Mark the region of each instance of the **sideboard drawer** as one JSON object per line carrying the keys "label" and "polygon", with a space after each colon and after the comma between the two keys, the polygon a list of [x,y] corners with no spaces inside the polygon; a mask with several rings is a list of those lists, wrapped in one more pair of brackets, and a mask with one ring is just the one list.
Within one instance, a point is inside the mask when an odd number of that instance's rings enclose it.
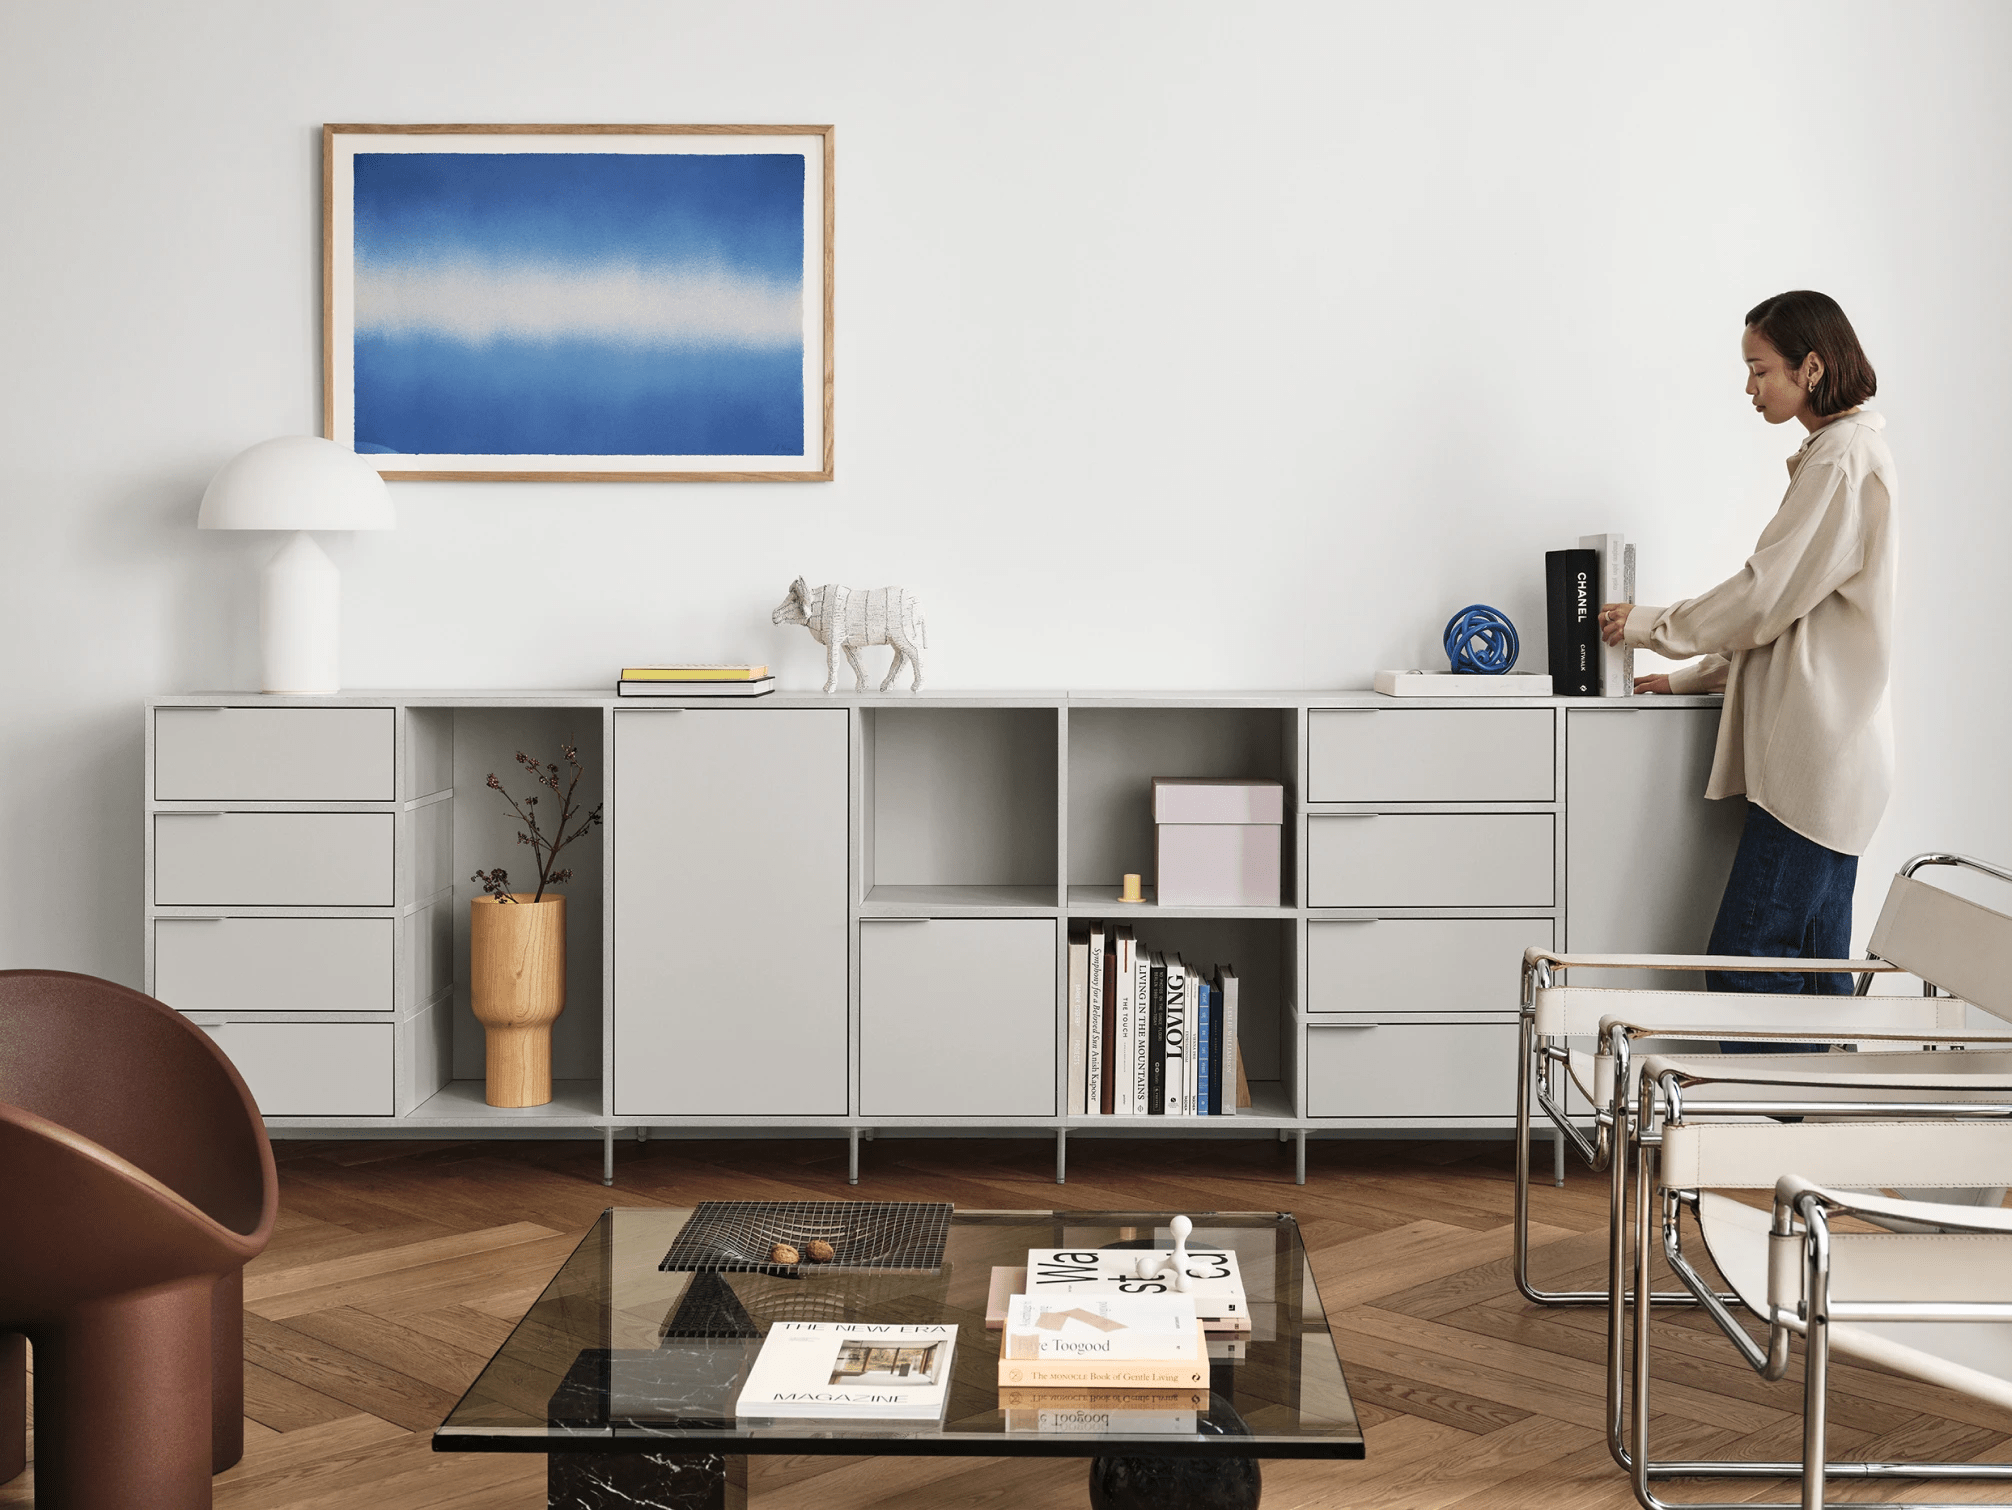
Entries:
{"label": "sideboard drawer", "polygon": [[1315,802],[1481,802],[1550,801],[1555,799],[1555,712],[1551,709],[1395,709],[1390,708],[1314,709],[1309,714],[1308,800]]}
{"label": "sideboard drawer", "polygon": [[390,708],[279,708],[193,707],[156,709],[153,782],[155,800],[228,801],[388,801],[394,798],[394,711]]}
{"label": "sideboard drawer", "polygon": [[245,918],[193,919],[160,917],[155,920],[155,997],[184,1012],[392,1012],[395,1004],[395,920],[388,918]]}
{"label": "sideboard drawer", "polygon": [[391,1023],[245,1023],[203,1024],[197,1021],[234,1062],[264,1116],[392,1116],[394,1109],[394,1029]]}
{"label": "sideboard drawer", "polygon": [[1308,821],[1308,903],[1315,907],[1549,907],[1554,905],[1553,815],[1549,813],[1479,814],[1407,814],[1315,816]]}
{"label": "sideboard drawer", "polygon": [[1307,1003],[1311,1013],[1430,1014],[1513,1011],[1518,1003],[1520,961],[1527,946],[1552,947],[1556,925],[1550,917],[1527,918],[1431,918],[1309,922],[1307,952]]}
{"label": "sideboard drawer", "polygon": [[1373,1027],[1309,1026],[1307,1033],[1307,1114],[1312,1117],[1364,1117],[1418,1121],[1485,1116],[1514,1116],[1518,1026],[1513,1022],[1384,1023]]}
{"label": "sideboard drawer", "polygon": [[390,813],[156,813],[155,818],[154,904],[164,906],[390,906],[394,901],[394,815]]}

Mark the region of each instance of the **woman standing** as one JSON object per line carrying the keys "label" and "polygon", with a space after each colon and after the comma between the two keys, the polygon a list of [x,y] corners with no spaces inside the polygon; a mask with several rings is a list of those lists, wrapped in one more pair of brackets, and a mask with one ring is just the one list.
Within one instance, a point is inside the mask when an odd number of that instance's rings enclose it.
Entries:
{"label": "woman standing", "polygon": [[[1637,692],[1726,693],[1707,797],[1747,796],[1745,826],[1708,947],[1711,954],[1841,959],[1848,955],[1857,860],[1874,833],[1890,794],[1893,762],[1888,690],[1894,600],[1896,475],[1879,416],[1859,407],[1877,391],[1874,371],[1840,305],[1822,293],[1792,290],[1764,301],[1747,314],[1742,341],[1749,397],[1770,425],[1797,420],[1808,434],[1788,465],[1791,486],[1742,570],[1710,591],[1667,607],[1604,605],[1599,622],[1606,644],[1641,647],[1671,658],[1704,657],[1669,674],[1637,678]],[[1841,973],[1711,972],[1707,990],[1849,994],[1853,977]]]}

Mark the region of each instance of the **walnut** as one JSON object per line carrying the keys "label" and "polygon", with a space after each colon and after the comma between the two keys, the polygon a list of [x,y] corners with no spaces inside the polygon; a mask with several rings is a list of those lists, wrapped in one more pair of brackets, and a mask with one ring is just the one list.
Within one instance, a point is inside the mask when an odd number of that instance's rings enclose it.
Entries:
{"label": "walnut", "polygon": [[794,1265],[800,1263],[800,1256],[797,1249],[789,1244],[778,1242],[771,1249],[769,1257],[772,1263],[783,1265]]}
{"label": "walnut", "polygon": [[834,1250],[830,1243],[823,1240],[812,1240],[806,1246],[805,1255],[812,1263],[827,1263],[832,1261],[835,1255]]}

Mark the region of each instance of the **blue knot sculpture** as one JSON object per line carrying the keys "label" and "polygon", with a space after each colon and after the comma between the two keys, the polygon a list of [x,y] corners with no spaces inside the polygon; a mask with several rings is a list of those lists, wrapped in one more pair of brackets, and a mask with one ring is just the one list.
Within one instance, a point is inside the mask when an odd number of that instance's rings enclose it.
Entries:
{"label": "blue knot sculpture", "polygon": [[1517,661],[1520,645],[1514,625],[1501,611],[1487,605],[1476,604],[1460,609],[1446,625],[1442,643],[1454,674],[1502,675],[1510,671]]}

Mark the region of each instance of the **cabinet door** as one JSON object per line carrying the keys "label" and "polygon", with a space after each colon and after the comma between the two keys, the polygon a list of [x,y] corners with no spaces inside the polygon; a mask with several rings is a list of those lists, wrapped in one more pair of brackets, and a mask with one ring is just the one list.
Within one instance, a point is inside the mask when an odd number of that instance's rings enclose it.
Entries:
{"label": "cabinet door", "polygon": [[614,858],[614,1107],[616,1115],[843,1115],[847,1109],[848,714],[842,709],[618,710],[611,840]]}
{"label": "cabinet door", "polygon": [[[1615,710],[1570,710],[1567,715],[1566,948],[1579,953],[1704,953],[1744,820],[1744,800],[1706,801],[1703,796],[1712,764],[1719,718],[1718,707],[1658,707],[1652,703]],[[1597,973],[1574,972],[1573,985],[1606,984]],[[1609,983],[1635,985],[1640,978],[1616,972]],[[1679,977],[1669,988],[1702,984]]]}
{"label": "cabinet door", "polygon": [[861,1050],[861,1115],[866,1116],[1052,1116],[1055,1112],[1057,990],[1056,923],[1050,919],[864,919],[860,926]]}

